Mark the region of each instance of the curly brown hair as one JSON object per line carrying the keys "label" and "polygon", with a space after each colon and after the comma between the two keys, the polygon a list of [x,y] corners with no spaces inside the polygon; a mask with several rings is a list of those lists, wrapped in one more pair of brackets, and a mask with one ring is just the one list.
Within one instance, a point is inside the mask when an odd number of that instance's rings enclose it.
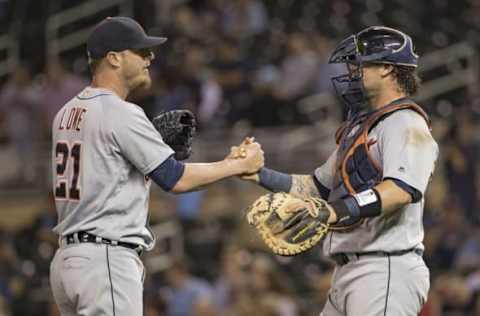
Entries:
{"label": "curly brown hair", "polygon": [[419,77],[417,72],[417,68],[407,66],[397,65],[393,65],[393,69],[392,73],[395,79],[401,90],[407,94],[407,95],[411,95],[415,94],[418,90],[420,86],[421,81]]}

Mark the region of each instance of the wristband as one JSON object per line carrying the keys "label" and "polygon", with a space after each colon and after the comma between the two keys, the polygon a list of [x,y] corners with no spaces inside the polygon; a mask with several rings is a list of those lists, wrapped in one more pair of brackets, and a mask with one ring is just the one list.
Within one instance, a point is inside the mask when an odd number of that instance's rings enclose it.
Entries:
{"label": "wristband", "polygon": [[373,188],[372,188],[353,195],[350,195],[342,199],[337,200],[330,203],[335,210],[337,217],[337,222],[341,222],[352,217],[361,218],[374,217],[380,215],[382,210],[382,205],[380,196],[378,192]]}
{"label": "wristband", "polygon": [[259,184],[263,187],[273,192],[289,192],[291,188],[292,184],[292,176],[288,174],[283,173],[270,169],[264,167],[260,169],[259,176]]}

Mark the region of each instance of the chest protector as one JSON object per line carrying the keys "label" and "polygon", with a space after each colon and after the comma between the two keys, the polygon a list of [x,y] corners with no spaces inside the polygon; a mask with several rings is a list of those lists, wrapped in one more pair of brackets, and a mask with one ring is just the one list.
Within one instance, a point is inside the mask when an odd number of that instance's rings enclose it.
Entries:
{"label": "chest protector", "polygon": [[[369,132],[381,121],[390,115],[397,111],[408,109],[413,110],[421,115],[430,127],[430,121],[427,114],[416,104],[412,100],[406,99],[401,99],[377,110],[357,117],[344,123],[336,133],[337,153],[333,185],[329,200],[334,200],[344,197],[349,194],[355,194],[371,188],[372,188],[383,180],[383,168],[372,157],[370,150],[370,146],[374,144],[368,138]],[[363,219],[353,218],[329,227],[333,230],[344,231],[349,231],[362,223]]]}

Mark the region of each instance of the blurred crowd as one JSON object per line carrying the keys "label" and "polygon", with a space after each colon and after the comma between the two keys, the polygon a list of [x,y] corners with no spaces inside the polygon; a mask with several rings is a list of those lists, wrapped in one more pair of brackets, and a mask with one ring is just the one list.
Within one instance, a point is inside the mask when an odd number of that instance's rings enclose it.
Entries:
{"label": "blurred crowd", "polygon": [[[451,1],[442,0],[420,1],[338,0],[334,1],[252,0],[198,0],[180,2],[171,8],[167,21],[154,25],[148,11],[153,1],[142,1],[147,9],[136,3],[136,17],[145,27],[168,37],[169,41],[158,51],[152,66],[153,86],[149,91],[131,96],[133,101],[142,105],[149,116],[174,108],[189,108],[197,114],[201,132],[229,129],[238,126],[266,127],[307,125],[312,123],[297,106],[302,99],[318,93],[333,93],[329,77],[340,70],[328,63],[329,54],[338,40],[369,25],[383,24],[401,29],[412,36],[420,55],[465,40],[477,48],[480,28],[480,2],[475,0]],[[173,258],[174,264],[162,271],[148,273],[145,282],[145,312],[147,316],[231,315],[290,316],[318,314],[326,298],[332,264],[319,253],[320,246],[304,256],[292,259],[274,257],[258,248],[232,242],[241,232],[236,229],[241,221],[239,217],[213,218],[207,223],[193,210],[204,197],[200,194],[178,199],[177,208],[184,237],[185,256]],[[440,145],[441,155],[427,195],[425,215],[425,258],[431,270],[431,294],[422,316],[480,315],[480,231],[478,158],[480,153],[479,123],[480,97],[470,88],[437,97],[422,104],[432,116],[434,134]],[[0,155],[9,148],[16,157],[16,164],[0,182],[1,187],[29,187],[47,184],[41,166],[49,166],[49,149],[50,125],[57,110],[88,83],[88,71],[83,48],[61,60],[46,57],[42,64],[34,57],[37,52],[24,43],[25,59],[0,87]],[[0,315],[58,315],[47,290],[49,263],[58,242],[51,230],[55,222],[54,204],[49,206],[35,218],[32,225],[15,231],[0,230]],[[0,1],[0,17],[13,17],[7,9],[14,1]]]}

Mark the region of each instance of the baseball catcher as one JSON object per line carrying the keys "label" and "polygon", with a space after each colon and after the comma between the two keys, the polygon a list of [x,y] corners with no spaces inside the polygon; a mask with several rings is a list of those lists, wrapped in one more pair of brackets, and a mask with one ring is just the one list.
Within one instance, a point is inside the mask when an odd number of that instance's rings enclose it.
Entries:
{"label": "baseball catcher", "polygon": [[160,133],[165,143],[171,147],[175,152],[175,160],[184,160],[190,157],[192,153],[192,148],[191,148],[196,129],[196,122],[194,114],[188,110],[172,110],[160,114],[153,119],[152,122],[154,126]]}
{"label": "baseball catcher", "polygon": [[[274,253],[284,255],[299,254],[322,240],[323,255],[336,263],[330,291],[320,316],[341,316],[418,315],[427,299],[430,282],[429,270],[422,258],[425,247],[423,243],[424,234],[423,221],[424,196],[438,156],[438,145],[431,134],[429,117],[413,98],[419,87],[417,71],[419,57],[415,52],[412,39],[402,31],[383,26],[372,26],[351,35],[339,43],[330,56],[329,64],[343,64],[344,71],[331,78],[337,94],[345,105],[347,117],[335,134],[336,147],[327,160],[312,172],[305,174],[290,174],[263,167],[255,174],[242,175],[241,178],[255,183],[274,193],[263,196],[248,209],[247,219],[257,230]],[[247,138],[240,147],[250,142]]]}

